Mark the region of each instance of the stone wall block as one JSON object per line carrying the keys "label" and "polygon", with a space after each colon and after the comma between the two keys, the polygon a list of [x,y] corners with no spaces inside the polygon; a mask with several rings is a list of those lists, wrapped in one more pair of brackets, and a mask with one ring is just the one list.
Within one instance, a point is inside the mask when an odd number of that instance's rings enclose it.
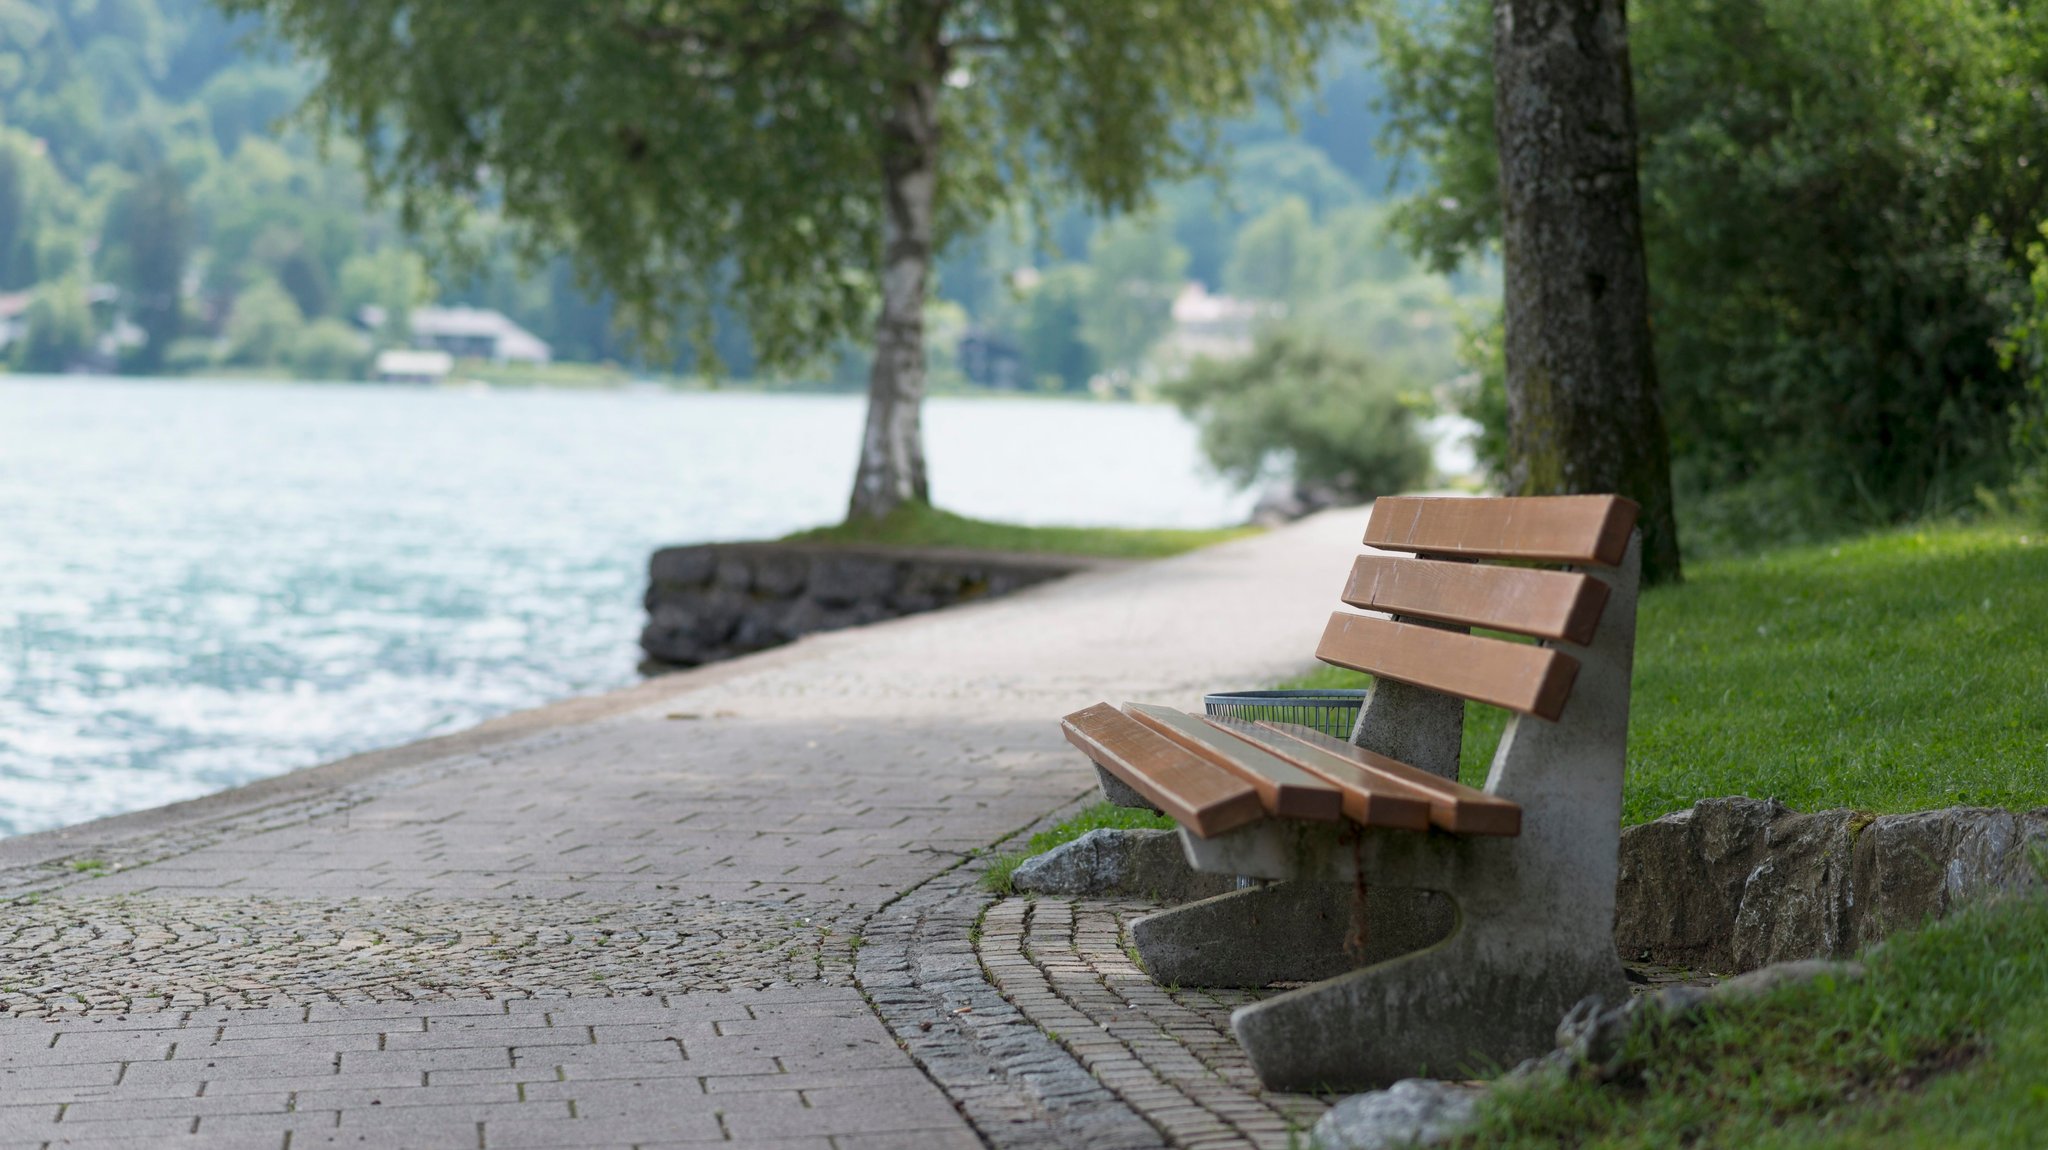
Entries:
{"label": "stone wall block", "polygon": [[756,593],[767,597],[783,599],[793,598],[803,591],[808,579],[810,564],[805,556],[769,551],[757,555],[754,560],[753,589]]}
{"label": "stone wall block", "polygon": [[1749,970],[1780,961],[1846,955],[1855,947],[1851,920],[1853,854],[1856,837],[1869,817],[1846,809],[1783,817],[1770,825],[1766,843],[1768,856],[1745,880],[1741,903],[1736,912],[1731,950],[1734,969]]}
{"label": "stone wall block", "polygon": [[1617,895],[1617,941],[1623,956],[1724,971],[1733,963],[1733,924],[1751,875],[1763,861],[1771,824],[1790,813],[1777,802],[1736,797],[1709,800],[1623,832]]}
{"label": "stone wall block", "polygon": [[1984,896],[2046,886],[2036,855],[2048,849],[2048,809],[2024,812],[1962,807],[1879,817],[1843,810],[1801,816],[1775,804],[1718,798],[1623,832],[1617,905],[1616,940],[1624,956],[1720,971],[1747,970],[1775,962],[1846,956],[1899,930],[1914,928]]}
{"label": "stone wall block", "polygon": [[717,559],[711,584],[718,590],[736,593],[744,593],[750,590],[753,584],[753,569],[747,558],[739,554],[728,552]]}
{"label": "stone wall block", "polygon": [[662,549],[653,555],[645,601],[650,618],[641,635],[648,671],[699,665],[779,645],[806,634],[855,626],[950,605],[1003,588],[1022,587],[1112,561],[930,549],[855,548],[803,543],[728,543]]}
{"label": "stone wall block", "polygon": [[899,564],[894,560],[870,556],[821,554],[814,558],[808,576],[808,597],[828,607],[845,607],[870,599],[883,599],[897,586]]}
{"label": "stone wall block", "polygon": [[1944,873],[1955,842],[1948,811],[1929,811],[1880,818],[1866,828],[1857,845],[1854,880],[1859,897],[1856,916],[1856,941],[1861,945],[1881,939],[1894,930],[1910,928],[1941,914],[1946,907]]}
{"label": "stone wall block", "polygon": [[666,548],[656,551],[650,562],[650,580],[653,585],[701,586],[710,580],[717,561],[717,550],[710,545]]}

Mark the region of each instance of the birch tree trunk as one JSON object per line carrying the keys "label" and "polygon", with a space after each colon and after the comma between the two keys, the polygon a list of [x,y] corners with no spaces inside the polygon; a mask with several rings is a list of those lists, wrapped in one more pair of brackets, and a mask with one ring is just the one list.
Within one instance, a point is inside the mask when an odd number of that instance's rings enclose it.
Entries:
{"label": "birch tree trunk", "polygon": [[1642,504],[1644,578],[1676,582],[1682,572],[1671,494],[1669,451],[1652,354],[1636,160],[1636,136],[1624,0],[1494,0],[1495,119],[1503,212],[1507,389],[1512,483],[1523,494],[1620,493]]}
{"label": "birch tree trunk", "polygon": [[889,140],[884,159],[884,247],[881,281],[881,303],[870,376],[868,414],[847,518],[881,518],[905,502],[929,502],[920,412],[925,386],[924,314],[934,247],[934,203],[937,174],[937,96],[943,72],[942,54],[935,42],[923,42],[912,50],[923,55],[912,69],[921,76],[900,86],[887,126]]}

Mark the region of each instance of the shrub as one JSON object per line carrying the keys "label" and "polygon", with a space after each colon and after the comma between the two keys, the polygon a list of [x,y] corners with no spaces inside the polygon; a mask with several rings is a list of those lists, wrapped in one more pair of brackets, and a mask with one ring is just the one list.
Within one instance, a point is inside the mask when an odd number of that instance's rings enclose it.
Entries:
{"label": "shrub", "polygon": [[322,318],[298,333],[291,343],[289,357],[294,374],[303,379],[324,380],[346,380],[360,378],[369,358],[369,349],[363,336],[338,320]]}
{"label": "shrub", "polygon": [[1165,387],[1167,396],[1200,423],[1203,452],[1217,469],[1240,485],[1250,485],[1275,467],[1287,467],[1297,485],[1326,487],[1342,499],[1361,500],[1414,487],[1427,478],[1430,456],[1399,378],[1368,358],[1282,327],[1263,332],[1249,358],[1227,363],[1200,361],[1186,377]]}

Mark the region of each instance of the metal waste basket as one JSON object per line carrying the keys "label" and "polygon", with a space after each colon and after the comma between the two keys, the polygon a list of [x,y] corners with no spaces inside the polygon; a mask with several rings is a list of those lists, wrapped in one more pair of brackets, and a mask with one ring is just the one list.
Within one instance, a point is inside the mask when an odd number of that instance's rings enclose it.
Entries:
{"label": "metal waste basket", "polygon": [[1211,717],[1299,724],[1341,740],[1350,739],[1366,690],[1292,690],[1264,690],[1209,694],[1204,697],[1205,712]]}

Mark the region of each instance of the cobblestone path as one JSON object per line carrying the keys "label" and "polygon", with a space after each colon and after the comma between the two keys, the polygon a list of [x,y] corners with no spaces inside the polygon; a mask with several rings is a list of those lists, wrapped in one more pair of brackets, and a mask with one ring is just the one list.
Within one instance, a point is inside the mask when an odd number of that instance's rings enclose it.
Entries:
{"label": "cobblestone path", "polygon": [[[988,982],[1028,976],[970,940],[982,906],[965,863],[978,851],[1076,800],[1090,780],[1053,720],[1101,697],[1194,705],[1203,689],[1258,686],[1302,667],[1362,530],[1363,515],[1347,511],[1176,560],[1079,577],[988,604],[816,638],[776,652],[164,811],[0,844],[0,1147],[616,1147],[714,1144],[777,1148],[1266,1145],[1306,1113],[1255,1095],[1215,1041],[1215,1004],[1172,995],[1153,1001],[1094,944],[1115,932],[1087,915],[1062,944],[1051,903],[1020,954],[1059,1001],[1040,1003],[1104,1022],[1150,1079],[1111,1074],[1116,1056],[1037,1018],[1030,991]],[[1141,1014],[1187,1058],[1145,1036]],[[1048,959],[1087,940],[1086,958]]]}

